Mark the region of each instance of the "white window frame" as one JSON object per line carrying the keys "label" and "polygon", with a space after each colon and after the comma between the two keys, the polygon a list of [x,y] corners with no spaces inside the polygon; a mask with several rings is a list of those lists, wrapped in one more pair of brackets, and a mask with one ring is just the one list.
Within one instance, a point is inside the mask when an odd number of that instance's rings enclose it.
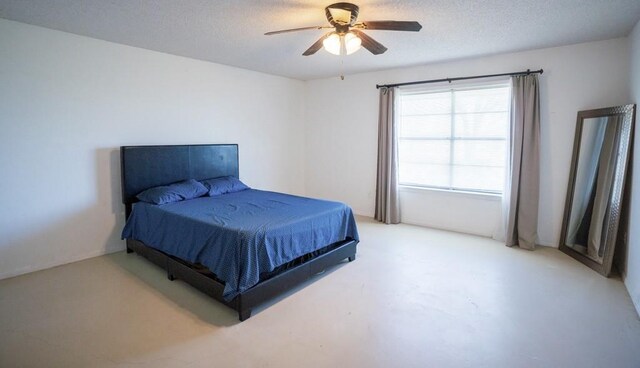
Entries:
{"label": "white window frame", "polygon": [[[511,95],[511,84],[510,79],[494,79],[489,81],[479,82],[456,83],[454,86],[416,86],[400,88],[396,102],[399,103],[401,96],[405,95],[435,93],[462,91],[478,89],[488,89],[501,87],[505,87],[509,88],[509,95]],[[418,183],[401,182],[399,177],[398,185],[402,189],[413,189],[439,191],[451,193],[462,193],[474,195],[502,196],[503,191],[494,191],[470,188],[459,188],[451,186],[447,187],[427,185]],[[507,149],[504,160],[505,178],[509,160],[509,154],[508,150],[510,138],[509,135],[510,127],[505,138],[455,138],[455,99],[453,94],[451,101],[451,125],[449,141],[450,141],[449,167],[453,166],[454,148],[453,142],[457,140],[504,140]],[[401,139],[426,140],[448,140],[443,138],[402,138],[398,133],[398,145]],[[396,121],[401,124],[400,114],[401,108],[396,110]],[[507,113],[510,117],[510,103],[507,103]],[[397,129],[399,134],[400,129],[400,124]],[[449,183],[453,183],[450,177]],[[402,165],[399,160],[398,165]]]}

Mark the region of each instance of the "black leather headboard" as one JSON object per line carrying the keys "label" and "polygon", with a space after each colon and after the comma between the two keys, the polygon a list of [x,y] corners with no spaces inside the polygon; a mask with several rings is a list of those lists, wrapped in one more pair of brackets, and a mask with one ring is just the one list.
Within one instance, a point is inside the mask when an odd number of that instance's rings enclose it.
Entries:
{"label": "black leather headboard", "polygon": [[223,176],[232,176],[239,177],[238,144],[209,144],[207,145],[175,145],[153,146],[122,146],[120,150],[121,162],[122,196],[123,203],[127,206],[127,213],[131,204],[137,201],[136,195],[146,189],[161,185],[165,185],[188,179],[200,180]]}

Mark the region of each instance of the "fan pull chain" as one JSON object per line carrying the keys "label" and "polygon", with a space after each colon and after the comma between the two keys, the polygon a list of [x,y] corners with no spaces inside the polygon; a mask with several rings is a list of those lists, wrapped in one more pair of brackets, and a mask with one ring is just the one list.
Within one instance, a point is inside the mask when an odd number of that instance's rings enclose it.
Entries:
{"label": "fan pull chain", "polygon": [[344,56],[341,55],[340,58],[340,79],[343,80],[345,79],[344,74]]}

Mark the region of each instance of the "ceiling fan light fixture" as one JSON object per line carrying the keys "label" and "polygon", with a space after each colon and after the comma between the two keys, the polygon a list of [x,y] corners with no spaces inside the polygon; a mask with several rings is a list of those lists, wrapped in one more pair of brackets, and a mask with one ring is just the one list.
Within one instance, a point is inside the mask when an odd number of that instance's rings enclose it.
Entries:
{"label": "ceiling fan light fixture", "polygon": [[361,48],[362,42],[362,40],[355,34],[351,32],[348,32],[344,37],[344,45],[345,43],[346,54],[349,55],[357,51]]}
{"label": "ceiling fan light fixture", "polygon": [[336,55],[340,55],[342,41],[340,36],[335,32],[333,32],[323,40],[323,46],[326,51],[332,54]]}
{"label": "ceiling fan light fixture", "polygon": [[351,32],[347,32],[345,35],[340,35],[336,32],[331,32],[323,41],[323,46],[326,51],[334,55],[349,55],[357,51],[361,48],[362,41],[357,35]]}

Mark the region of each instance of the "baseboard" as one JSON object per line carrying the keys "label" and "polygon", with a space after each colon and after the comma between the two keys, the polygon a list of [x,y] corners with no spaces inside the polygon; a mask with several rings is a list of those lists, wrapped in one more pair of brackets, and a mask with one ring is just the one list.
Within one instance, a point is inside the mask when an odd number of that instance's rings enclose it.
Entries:
{"label": "baseboard", "polygon": [[462,234],[476,236],[486,238],[492,238],[490,234],[486,234],[467,231],[456,228],[450,228],[437,226],[421,223],[409,221],[401,221],[401,223],[414,226],[418,226],[427,228],[432,229],[445,231]]}
{"label": "baseboard", "polygon": [[104,255],[121,251],[125,249],[124,243],[116,247],[111,247],[80,255],[75,256],[61,261],[60,260],[33,266],[24,267],[20,269],[7,272],[0,272],[0,280],[18,276],[68,264]]}
{"label": "baseboard", "polygon": [[640,317],[640,295],[634,295],[630,287],[627,283],[627,276],[626,272],[620,272],[621,280],[622,280],[626,290],[638,315],[639,319]]}
{"label": "baseboard", "polygon": [[[633,295],[629,292],[628,288],[627,290],[631,298],[631,300],[634,306],[639,318],[640,318],[640,300],[637,299],[633,297]],[[625,285],[626,287],[626,284]]]}
{"label": "baseboard", "polygon": [[369,211],[363,211],[355,209],[353,209],[354,216],[355,215],[365,217],[373,218],[374,216],[374,214]]}

